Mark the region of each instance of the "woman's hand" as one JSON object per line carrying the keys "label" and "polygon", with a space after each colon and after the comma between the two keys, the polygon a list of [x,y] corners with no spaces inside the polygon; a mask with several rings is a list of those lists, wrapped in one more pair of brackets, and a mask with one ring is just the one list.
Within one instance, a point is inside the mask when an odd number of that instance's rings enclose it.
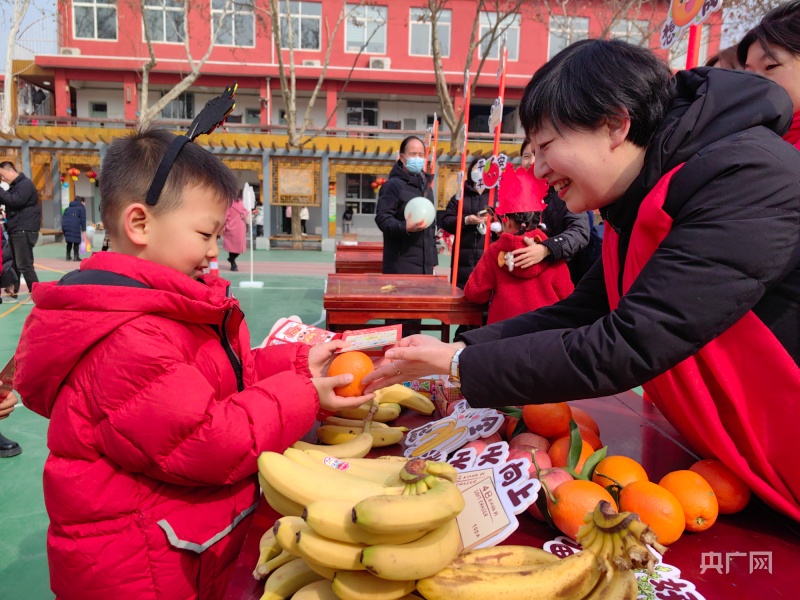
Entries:
{"label": "woman's hand", "polygon": [[309,368],[313,377],[322,377],[326,376],[330,364],[335,357],[337,350],[343,349],[347,347],[347,343],[341,340],[332,341],[315,345],[310,348],[308,358]]}
{"label": "woman's hand", "polygon": [[515,268],[527,268],[535,265],[543,261],[550,253],[549,249],[544,245],[537,243],[532,238],[524,237],[525,247],[516,249],[512,253],[514,257],[514,264]]}
{"label": "woman's hand", "polygon": [[[16,396],[13,392],[9,391],[5,397],[0,400],[0,420],[7,418],[13,411],[16,404],[17,404],[18,400]],[[1,391],[0,394],[4,394]]]}
{"label": "woman's hand", "polygon": [[[458,349],[466,346],[461,342],[447,344],[436,340],[429,336],[418,335],[402,340],[398,346],[387,351],[385,357],[388,362],[366,376],[363,381],[368,384],[365,392],[372,392],[380,388],[434,374],[449,374],[453,356]],[[416,338],[405,344],[406,339]]]}
{"label": "woman's hand", "polygon": [[355,408],[367,402],[371,402],[375,395],[371,393],[355,397],[344,397],[338,396],[334,389],[348,384],[353,381],[353,374],[342,374],[331,377],[315,377],[311,380],[317,391],[321,409],[330,412],[336,412],[345,408]]}

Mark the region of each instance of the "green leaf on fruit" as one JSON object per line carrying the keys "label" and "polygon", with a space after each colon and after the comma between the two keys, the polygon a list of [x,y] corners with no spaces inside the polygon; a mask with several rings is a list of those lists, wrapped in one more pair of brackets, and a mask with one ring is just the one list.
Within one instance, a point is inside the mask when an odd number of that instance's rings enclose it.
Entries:
{"label": "green leaf on fruit", "polygon": [[582,449],[582,440],[579,429],[574,419],[570,419],[569,427],[570,429],[570,443],[567,461],[567,467],[574,470],[577,466],[579,461]]}
{"label": "green leaf on fruit", "polygon": [[494,409],[497,411],[510,416],[521,419],[522,415],[522,410],[514,406],[507,406],[505,407],[498,407]]}
{"label": "green leaf on fruit", "polygon": [[511,437],[512,438],[516,437],[518,435],[527,431],[527,427],[522,419],[521,418],[513,430]]}
{"label": "green leaf on fruit", "polygon": [[597,466],[607,455],[607,447],[604,447],[596,451],[588,457],[582,469],[582,473],[587,477],[590,481]]}

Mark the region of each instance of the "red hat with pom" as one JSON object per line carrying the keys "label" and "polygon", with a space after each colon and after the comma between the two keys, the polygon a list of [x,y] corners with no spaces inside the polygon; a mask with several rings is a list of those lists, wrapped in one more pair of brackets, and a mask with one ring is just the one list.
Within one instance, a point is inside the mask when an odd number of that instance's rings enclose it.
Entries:
{"label": "red hat with pom", "polygon": [[510,164],[503,173],[499,186],[497,214],[502,215],[512,213],[537,212],[542,211],[547,207],[544,200],[548,190],[546,181],[538,179],[534,176],[532,167],[528,170],[521,167],[515,170]]}

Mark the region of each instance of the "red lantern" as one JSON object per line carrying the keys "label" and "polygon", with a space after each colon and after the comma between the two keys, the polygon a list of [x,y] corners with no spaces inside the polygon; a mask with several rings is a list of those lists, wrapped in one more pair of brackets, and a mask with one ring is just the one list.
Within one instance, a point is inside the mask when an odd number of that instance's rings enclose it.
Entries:
{"label": "red lantern", "polygon": [[370,184],[372,189],[375,190],[377,190],[379,186],[377,180],[375,181],[374,181]]}
{"label": "red lantern", "polygon": [[97,173],[92,170],[90,170],[86,172],[86,176],[91,180],[89,181],[93,183],[96,181]]}
{"label": "red lantern", "polygon": [[71,177],[73,181],[77,181],[78,177],[80,174],[80,170],[74,167],[68,170],[68,173]]}

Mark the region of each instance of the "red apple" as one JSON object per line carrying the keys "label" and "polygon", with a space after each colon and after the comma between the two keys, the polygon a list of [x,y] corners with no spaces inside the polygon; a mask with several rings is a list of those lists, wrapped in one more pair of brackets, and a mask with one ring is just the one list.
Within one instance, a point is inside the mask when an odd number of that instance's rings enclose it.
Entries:
{"label": "red apple", "polygon": [[[562,468],[549,468],[540,471],[540,479],[543,483],[542,488],[539,493],[546,494],[545,483],[551,492],[557,488],[560,484],[573,479],[569,473]],[[544,517],[534,502],[528,507],[527,512],[536,519],[541,521],[545,521]]]}
{"label": "red apple", "polygon": [[537,478],[537,471],[531,456],[531,452],[535,452],[536,463],[542,470],[551,468],[552,464],[549,455],[544,451],[525,446],[517,446],[509,449],[508,461],[520,458],[525,458],[530,462],[529,472],[529,476],[533,479]]}
{"label": "red apple", "polygon": [[482,438],[482,439],[487,445],[489,444],[498,442],[503,441],[501,435],[499,431],[487,437]]}
{"label": "red apple", "polygon": [[549,449],[551,443],[544,437],[540,435],[528,432],[524,432],[519,434],[511,439],[509,443],[510,447],[521,446],[528,446],[542,450],[546,453]]}
{"label": "red apple", "polygon": [[487,445],[486,441],[482,439],[478,439],[467,443],[461,448],[474,448],[476,452],[476,455],[480,455],[485,449]]}

